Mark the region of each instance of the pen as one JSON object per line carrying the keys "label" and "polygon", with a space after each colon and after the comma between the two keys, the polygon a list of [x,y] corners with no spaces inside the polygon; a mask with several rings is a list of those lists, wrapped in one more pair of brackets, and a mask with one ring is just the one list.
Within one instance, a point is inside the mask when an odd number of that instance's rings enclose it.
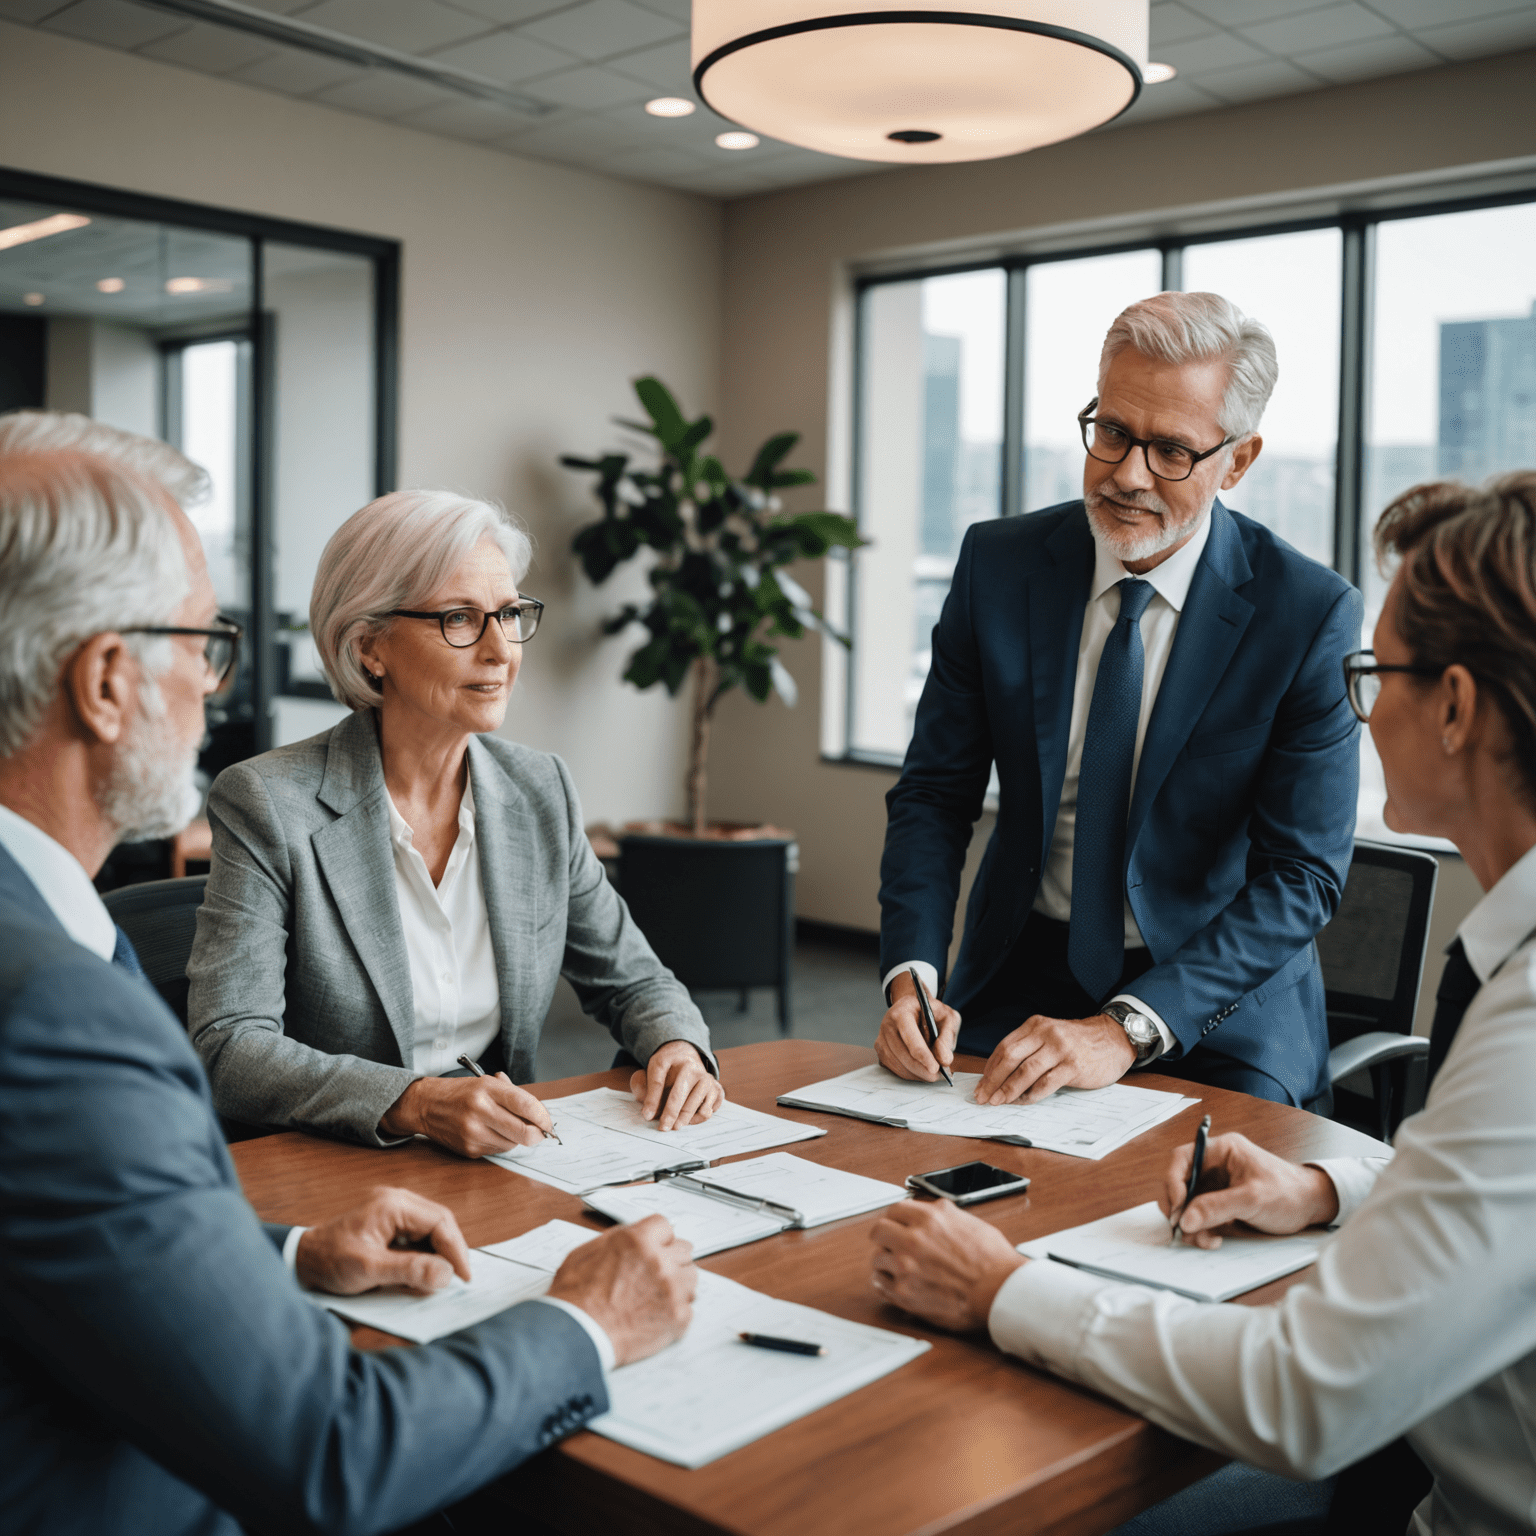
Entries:
{"label": "pen", "polygon": [[[466,1054],[460,1054],[457,1059],[458,1064],[477,1077],[485,1077],[488,1076],[480,1065]],[[546,1139],[554,1139],[559,1144],[563,1146],[563,1142],[553,1129],[545,1133]]]}
{"label": "pen", "polygon": [[[913,980],[920,1006],[925,1042],[933,1053],[936,1063],[938,1063],[937,1051],[938,1031],[925,988],[914,966],[909,968],[909,974]],[[954,1086],[950,1073],[939,1062],[939,1070],[944,1080],[950,1087]]]}
{"label": "pen", "polygon": [[1206,1115],[1197,1129],[1194,1145],[1193,1157],[1184,1200],[1180,1208],[1179,1219],[1174,1221],[1170,1242],[1170,1247],[1183,1237],[1180,1222],[1183,1213],[1193,1196],[1202,1173],[1207,1141],[1211,1127],[1211,1117]]}
{"label": "pen", "polygon": [[790,1206],[737,1191],[710,1181],[699,1180],[675,1170],[657,1170],[658,1181],[663,1177],[670,1181],[683,1185],[697,1193],[740,1207],[767,1212],[798,1226],[804,1226],[804,1216],[802,1212]]}
{"label": "pen", "polygon": [[793,1340],[748,1332],[741,1332],[737,1335],[742,1342],[755,1347],[789,1353],[812,1356],[821,1356],[825,1354],[824,1346],[809,1342]]}

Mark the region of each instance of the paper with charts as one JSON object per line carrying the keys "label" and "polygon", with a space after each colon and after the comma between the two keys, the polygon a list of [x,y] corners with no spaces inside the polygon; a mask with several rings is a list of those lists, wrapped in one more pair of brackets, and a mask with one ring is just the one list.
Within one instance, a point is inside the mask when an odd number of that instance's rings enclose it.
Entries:
{"label": "paper with charts", "polygon": [[[926,1341],[851,1321],[811,1308],[773,1298],[707,1271],[700,1271],[692,1322],[683,1339],[658,1354],[615,1371],[609,1378],[610,1410],[587,1427],[619,1443],[690,1469],[701,1467],[896,1370],[931,1347]],[[775,1352],[746,1345],[737,1336],[742,1330],[822,1344],[825,1355],[809,1356]]]}
{"label": "paper with charts", "polygon": [[608,1185],[623,1184],[648,1176],[657,1168],[763,1150],[824,1135],[825,1130],[756,1111],[726,1100],[708,1121],[665,1132],[643,1118],[640,1106],[628,1092],[600,1088],[545,1102],[562,1142],[547,1139],[534,1147],[518,1148],[483,1159],[579,1196]]}
{"label": "paper with charts", "polygon": [[1036,1104],[989,1107],[976,1104],[972,1096],[981,1074],[954,1072],[954,1086],[905,1080],[876,1064],[778,1096],[778,1102],[788,1107],[826,1111],[925,1133],[992,1139],[1097,1160],[1199,1100],[1172,1093],[1138,1088],[1123,1082],[1092,1090],[1065,1088]]}
{"label": "paper with charts", "polygon": [[1101,1276],[1171,1290],[1197,1301],[1226,1301],[1313,1263],[1331,1235],[1315,1229],[1283,1237],[1240,1229],[1224,1234],[1221,1248],[1210,1251],[1180,1242],[1170,1243],[1170,1225],[1155,1201],[1018,1246],[1030,1258],[1056,1260]]}
{"label": "paper with charts", "polygon": [[307,1291],[310,1300],[345,1318],[418,1343],[426,1343],[489,1318],[522,1301],[543,1295],[566,1256],[575,1248],[599,1235],[596,1231],[556,1219],[519,1237],[470,1251],[471,1283],[454,1277],[446,1288],[424,1296],[400,1290],[380,1290],[349,1297]]}
{"label": "paper with charts", "polygon": [[620,1222],[631,1223],[657,1212],[667,1218],[677,1236],[693,1245],[695,1259],[798,1227],[813,1227],[875,1210],[907,1198],[903,1187],[813,1163],[783,1151],[691,1175],[699,1181],[713,1183],[738,1194],[792,1208],[801,1219],[728,1204],[674,1180],[593,1191],[584,1202],[591,1208]]}

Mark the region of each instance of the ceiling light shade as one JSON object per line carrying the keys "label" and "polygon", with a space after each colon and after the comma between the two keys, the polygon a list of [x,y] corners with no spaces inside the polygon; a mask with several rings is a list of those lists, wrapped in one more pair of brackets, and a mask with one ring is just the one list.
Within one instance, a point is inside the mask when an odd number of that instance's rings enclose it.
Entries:
{"label": "ceiling light shade", "polygon": [[890,162],[941,163],[1006,156],[1076,136],[1118,117],[1139,95],[1148,47],[1148,0],[927,0],[921,7],[899,8],[884,0],[693,0],[692,58],[696,91],[715,112],[759,133],[806,148],[850,158]]}

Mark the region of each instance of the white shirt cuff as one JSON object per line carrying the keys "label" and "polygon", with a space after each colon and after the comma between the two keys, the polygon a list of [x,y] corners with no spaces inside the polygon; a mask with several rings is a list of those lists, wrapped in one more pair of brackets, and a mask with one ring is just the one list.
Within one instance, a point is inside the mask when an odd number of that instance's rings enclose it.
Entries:
{"label": "white shirt cuff", "polygon": [[936,968],[930,963],[918,960],[905,962],[893,968],[882,980],[882,991],[888,996],[890,986],[896,977],[907,973],[909,969],[915,969],[931,999],[938,997],[938,976]]}
{"label": "white shirt cuff", "polygon": [[1141,1065],[1146,1066],[1173,1048],[1176,1043],[1175,1037],[1157,1012],[1133,995],[1121,993],[1109,1001],[1125,1003],[1136,1011],[1151,1020],[1158,1032],[1162,1043],[1157,1055]]}
{"label": "white shirt cuff", "polygon": [[1106,1289],[1114,1289],[1117,1283],[1050,1260],[1031,1260],[1013,1272],[998,1290],[988,1317],[988,1331],[998,1348],[1029,1363],[1070,1376],[1097,1309],[1097,1296]]}
{"label": "white shirt cuff", "polygon": [[297,1251],[300,1240],[308,1228],[304,1226],[293,1226],[289,1231],[285,1239],[282,1251],[282,1259],[290,1274],[296,1274]]}
{"label": "white shirt cuff", "polygon": [[1326,1174],[1334,1186],[1339,1204],[1339,1211],[1331,1226],[1338,1227],[1362,1204],[1389,1161],[1391,1157],[1364,1157],[1310,1160],[1305,1166],[1317,1167]]}
{"label": "white shirt cuff", "polygon": [[611,1340],[604,1329],[592,1317],[579,1307],[562,1299],[545,1296],[536,1299],[539,1303],[560,1309],[581,1325],[592,1341],[598,1352],[601,1368],[605,1377],[616,1367],[616,1353]]}

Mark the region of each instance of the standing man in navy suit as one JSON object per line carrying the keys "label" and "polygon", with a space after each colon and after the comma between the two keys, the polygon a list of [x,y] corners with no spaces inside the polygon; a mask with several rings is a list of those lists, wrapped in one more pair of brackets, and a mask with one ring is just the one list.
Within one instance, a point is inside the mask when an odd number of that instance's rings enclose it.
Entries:
{"label": "standing man in navy suit", "polygon": [[[1336,911],[1351,858],[1358,783],[1357,725],[1345,697],[1341,657],[1358,646],[1363,604],[1357,589],[1217,499],[1240,482],[1263,446],[1257,428],[1279,372],[1269,331],[1215,294],[1165,293],[1128,307],[1107,333],[1096,396],[1078,417],[1086,450],[1083,500],[968,530],[932,645],[932,663],[900,780],[890,792],[882,877],[882,962],[888,1004],[875,1049],[898,1076],[933,1081],[958,1049],[990,1058],[976,1094],[980,1103],[1033,1102],[1064,1086],[1103,1087],[1138,1066],[1299,1106],[1329,1102],[1324,989],[1314,937]],[[996,827],[971,889],[959,958],[938,1005],[938,1061],[924,1043],[910,967],[936,995],[945,971],[964,858],[995,761],[1001,789]]]}

